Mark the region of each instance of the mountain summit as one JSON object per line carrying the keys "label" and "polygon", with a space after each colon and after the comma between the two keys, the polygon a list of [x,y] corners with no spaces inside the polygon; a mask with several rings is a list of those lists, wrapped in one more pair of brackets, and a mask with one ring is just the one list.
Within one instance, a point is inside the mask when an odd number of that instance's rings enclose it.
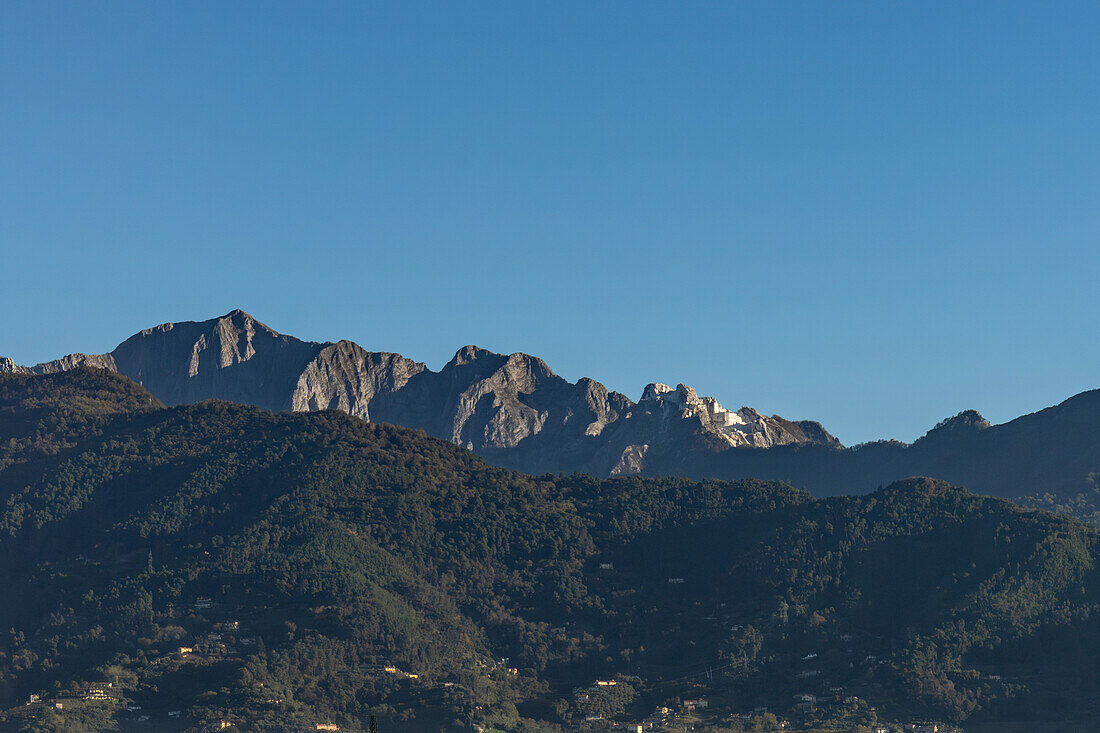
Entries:
{"label": "mountain summit", "polygon": [[732,409],[684,384],[649,383],[637,402],[587,377],[572,383],[555,374],[543,360],[525,353],[498,354],[473,345],[464,346],[437,372],[400,354],[369,351],[350,341],[317,343],[281,334],[240,309],[211,320],[163,324],[134,334],[105,355],[73,354],[28,368],[0,357],[0,373],[47,374],[88,366],[111,370],[137,381],[168,406],[218,399],[252,405],[279,412],[310,412],[335,409],[369,421],[415,428],[468,449],[497,465],[531,474],[584,472],[599,477],[640,475],[732,479],[749,478],[782,480],[821,495],[868,492],[912,475],[930,476],[1000,496],[1050,495],[1066,502],[1094,496],[1100,469],[1100,390],[1082,393],[1058,405],[996,426],[971,409],[940,422],[916,442],[881,441],[845,448],[817,422],[788,420],[747,407]]}
{"label": "mountain summit", "polygon": [[817,423],[768,417],[749,407],[728,411],[713,397],[701,397],[689,386],[648,385],[638,403],[586,377],[573,384],[555,374],[543,360],[521,353],[502,355],[471,345],[465,346],[437,373],[399,354],[367,351],[353,342],[317,343],[281,334],[240,309],[217,318],[199,322],[167,323],[136,333],[106,355],[75,354],[31,367],[16,366],[10,359],[0,359],[0,372],[47,374],[87,366],[112,370],[139,382],[166,405],[188,404],[210,399],[222,399],[279,411],[340,410],[372,422],[388,422],[419,429],[472,450],[501,465],[529,472],[583,472],[606,476],[657,472],[676,456],[736,448],[812,444],[839,448],[839,442]]}

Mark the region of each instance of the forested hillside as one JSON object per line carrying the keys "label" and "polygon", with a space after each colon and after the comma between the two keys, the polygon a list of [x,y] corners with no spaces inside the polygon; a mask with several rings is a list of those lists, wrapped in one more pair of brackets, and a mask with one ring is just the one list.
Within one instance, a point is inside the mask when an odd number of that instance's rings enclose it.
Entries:
{"label": "forested hillside", "polygon": [[219,401],[166,409],[133,382],[107,371],[80,369],[47,376],[0,376],[0,613],[0,725],[13,730],[202,730],[232,724],[240,730],[304,730],[329,721],[344,730],[363,730],[374,714],[386,730],[575,729],[643,718],[733,730],[774,726],[778,720],[839,730],[926,717],[952,721],[1090,720],[1100,691],[1093,661],[1100,649],[1097,531],[1073,520],[924,479],[908,480],[866,496],[819,500],[781,483],[522,475],[490,466],[466,450],[406,428],[371,424],[337,411],[280,414]]}

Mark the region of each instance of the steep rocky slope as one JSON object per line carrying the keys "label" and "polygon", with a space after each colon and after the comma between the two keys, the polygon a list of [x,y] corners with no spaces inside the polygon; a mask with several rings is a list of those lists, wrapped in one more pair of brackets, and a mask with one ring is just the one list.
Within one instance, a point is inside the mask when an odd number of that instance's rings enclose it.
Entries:
{"label": "steep rocky slope", "polygon": [[709,454],[739,447],[767,448],[784,445],[840,445],[819,424],[768,417],[750,408],[729,411],[711,397],[699,397],[691,387],[650,384],[638,403],[588,378],[571,383],[555,374],[541,359],[524,354],[501,355],[473,346],[463,347],[438,373],[398,354],[368,351],[349,341],[317,344],[281,334],[240,310],[203,322],[167,323],[135,334],[106,355],[75,354],[31,367],[16,366],[10,359],[0,360],[0,372],[47,374],[84,366],[105,368],[132,378],[169,406],[217,398],[279,411],[341,410],[363,419],[417,428],[475,451],[502,466],[532,472],[585,472],[603,476],[650,473],[674,456],[698,452]]}
{"label": "steep rocky slope", "polygon": [[281,334],[239,310],[214,320],[163,325],[140,332],[104,355],[75,354],[33,367],[16,366],[10,359],[0,359],[0,373],[49,374],[87,365],[116,371],[139,382],[168,406],[218,398],[279,411],[339,410],[366,420],[416,428],[469,449],[500,466],[535,474],[583,472],[598,476],[673,475],[695,478],[751,478],[783,480],[821,495],[869,491],[913,475],[933,476],[1001,497],[1041,497],[1040,505],[1058,508],[1091,519],[1100,506],[1100,391],[1084,392],[1056,406],[995,426],[971,409],[944,421],[911,445],[889,440],[845,448],[816,422],[787,420],[744,407],[734,411],[684,385],[649,384],[637,402],[586,377],[573,384],[555,374],[541,359],[522,353],[502,355],[472,346],[463,347],[439,372],[398,354],[368,351],[353,342],[314,343]]}

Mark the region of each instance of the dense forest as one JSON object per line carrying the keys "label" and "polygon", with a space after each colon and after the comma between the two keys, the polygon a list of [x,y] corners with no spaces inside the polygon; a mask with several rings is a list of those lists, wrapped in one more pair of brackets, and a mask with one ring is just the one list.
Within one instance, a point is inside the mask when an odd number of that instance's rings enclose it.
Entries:
{"label": "dense forest", "polygon": [[820,499],[778,482],[523,475],[491,466],[464,449],[404,428],[366,423],[337,411],[283,415],[219,401],[166,409],[133,381],[101,370],[80,369],[48,376],[0,376],[0,690],[0,728],[27,731],[138,730],[316,730],[319,724],[364,731],[373,715],[383,730],[573,730],[646,720],[656,729],[766,730],[771,729],[871,730],[923,719],[967,727],[1001,722],[1060,721],[1066,730],[1100,715],[1098,532],[1076,520],[926,479],[910,479],[866,495]]}

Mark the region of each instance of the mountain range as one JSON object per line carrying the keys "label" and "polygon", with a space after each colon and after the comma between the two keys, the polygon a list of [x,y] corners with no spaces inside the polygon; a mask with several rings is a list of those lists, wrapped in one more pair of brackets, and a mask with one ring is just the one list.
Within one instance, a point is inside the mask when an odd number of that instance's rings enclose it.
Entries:
{"label": "mountain range", "polygon": [[278,411],[340,410],[365,420],[403,425],[468,448],[494,464],[532,474],[581,472],[597,476],[676,475],[694,478],[754,478],[782,480],[820,494],[863,493],[912,475],[932,476],[999,496],[1048,495],[1067,500],[1096,491],[1096,476],[1100,474],[1100,391],[1084,392],[1056,406],[995,426],[970,409],[942,422],[914,443],[879,441],[846,448],[817,422],[765,415],[748,406],[734,411],[684,385],[649,384],[637,402],[587,377],[571,383],[555,374],[542,359],[522,353],[503,355],[473,346],[463,346],[439,372],[399,354],[369,351],[350,341],[327,343],[304,341],[278,332],[238,309],[221,317],[201,322],[166,323],[134,334],[105,355],[73,354],[31,367],[0,357],[0,372],[48,374],[85,366],[107,369],[134,379],[167,405],[189,404],[216,398]]}
{"label": "mountain range", "polygon": [[16,366],[10,359],[0,359],[0,372],[48,374],[85,366],[109,369],[135,380],[167,405],[189,404],[208,399],[221,399],[278,411],[310,411],[337,409],[368,421],[393,423],[422,430],[468,448],[497,464],[530,472],[584,472],[602,476],[651,473],[667,453],[692,444],[711,451],[746,446],[762,448],[792,444],[840,445],[817,423],[768,417],[747,406],[735,412],[683,385],[649,384],[638,403],[587,377],[573,384],[555,374],[541,359],[522,353],[504,355],[465,345],[438,373],[400,354],[368,351],[352,341],[319,344],[279,333],[241,310],[202,322],[168,323],[136,333],[105,355],[73,354],[31,367]]}

